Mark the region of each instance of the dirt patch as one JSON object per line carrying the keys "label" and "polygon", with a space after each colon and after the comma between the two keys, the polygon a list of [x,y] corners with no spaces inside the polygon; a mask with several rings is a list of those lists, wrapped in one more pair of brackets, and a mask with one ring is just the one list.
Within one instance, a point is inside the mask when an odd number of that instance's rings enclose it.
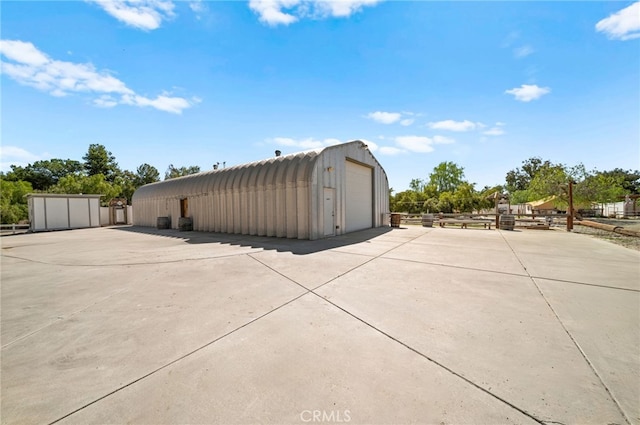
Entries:
{"label": "dirt patch", "polygon": [[[574,233],[584,234],[593,237],[604,240],[632,249],[640,251],[640,237],[629,236],[580,225],[574,225]],[[610,225],[622,227],[631,230],[640,231],[640,219],[617,219],[595,218],[591,218],[588,220]]]}

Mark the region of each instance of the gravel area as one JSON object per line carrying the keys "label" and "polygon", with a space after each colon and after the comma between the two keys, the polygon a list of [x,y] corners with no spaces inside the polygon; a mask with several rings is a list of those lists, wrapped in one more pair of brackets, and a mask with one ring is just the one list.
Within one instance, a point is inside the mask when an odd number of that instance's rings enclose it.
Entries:
{"label": "gravel area", "polygon": [[[577,233],[601,239],[636,250],[640,251],[640,237],[629,236],[581,225],[574,225],[574,233]],[[589,218],[588,220],[621,227],[633,230],[640,230],[640,219],[630,219],[626,220],[618,219],[613,219]]]}

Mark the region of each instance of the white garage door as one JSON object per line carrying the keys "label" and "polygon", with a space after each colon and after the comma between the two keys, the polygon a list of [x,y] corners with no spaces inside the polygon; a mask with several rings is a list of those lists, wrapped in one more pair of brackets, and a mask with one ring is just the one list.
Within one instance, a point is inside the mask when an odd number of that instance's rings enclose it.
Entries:
{"label": "white garage door", "polygon": [[372,227],[372,220],[373,216],[372,211],[373,206],[372,197],[372,169],[349,161],[346,161],[346,232],[355,231]]}

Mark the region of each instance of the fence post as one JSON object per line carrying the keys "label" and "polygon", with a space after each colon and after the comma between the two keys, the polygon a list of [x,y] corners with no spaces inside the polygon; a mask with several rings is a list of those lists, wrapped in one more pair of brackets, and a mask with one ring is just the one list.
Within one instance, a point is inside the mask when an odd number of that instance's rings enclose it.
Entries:
{"label": "fence post", "polygon": [[574,213],[573,208],[573,181],[570,180],[568,184],[568,192],[569,202],[567,220],[567,231],[570,231],[569,232],[573,230],[573,217]]}

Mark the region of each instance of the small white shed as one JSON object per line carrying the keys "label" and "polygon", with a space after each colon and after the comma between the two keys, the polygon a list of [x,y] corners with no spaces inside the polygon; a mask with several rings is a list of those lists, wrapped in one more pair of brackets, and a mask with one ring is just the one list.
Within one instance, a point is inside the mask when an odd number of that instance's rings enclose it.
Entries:
{"label": "small white shed", "polygon": [[30,230],[34,232],[44,231],[74,229],[96,227],[100,227],[100,197],[103,195],[95,194],[86,195],[66,194],[35,193],[27,195]]}

